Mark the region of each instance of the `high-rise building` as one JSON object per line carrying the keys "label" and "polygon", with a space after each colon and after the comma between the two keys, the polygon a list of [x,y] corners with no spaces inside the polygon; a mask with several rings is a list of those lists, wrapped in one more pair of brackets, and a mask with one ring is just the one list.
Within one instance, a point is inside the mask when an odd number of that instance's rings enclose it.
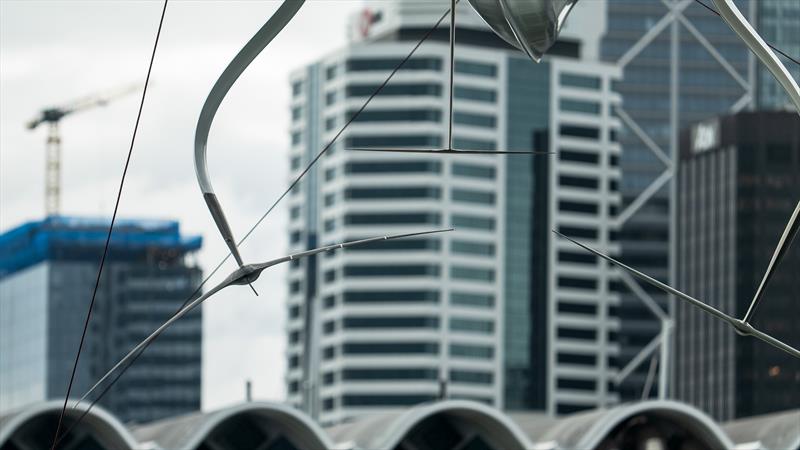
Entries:
{"label": "high-rise building", "polygon": [[[89,303],[93,292],[109,224],[108,220],[62,217],[51,217],[44,220],[26,223],[0,235],[0,411],[6,411],[32,402],[63,397],[66,391]],[[113,365],[178,309],[198,285],[202,271],[185,258],[201,247],[201,237],[180,235],[178,222],[117,219],[72,392],[72,396],[81,396]],[[147,350],[99,403],[126,421],[141,423],[196,410],[200,407],[202,318],[198,308],[161,336]]]}
{"label": "high-rise building", "polygon": [[[784,52],[797,58],[800,53],[800,3],[795,0],[754,1],[756,29],[765,40]],[[756,108],[761,109],[784,109],[795,110],[788,95],[764,65],[758,64],[756,75]],[[800,65],[779,54],[777,55],[795,80],[800,80]]]}
{"label": "high-rise building", "polygon": [[[679,184],[679,276],[677,288],[735,317],[743,317],[766,269],[786,224],[800,198],[800,119],[795,112],[747,112],[703,121],[682,134]],[[755,339],[738,336],[729,326],[689,305],[680,304],[676,316],[676,376],[674,392],[677,398],[698,407],[722,421],[794,408],[800,403],[800,361]],[[800,344],[800,333],[798,329],[800,282],[797,269],[800,265],[800,250],[796,244],[785,257],[766,290],[764,299],[754,315],[753,326],[796,347]]]}
{"label": "high-rise building", "polygon": [[[425,238],[401,240],[309,258],[292,264],[288,278],[288,400],[329,424],[357,414],[431,400],[440,396],[474,399],[509,409],[540,409],[560,413],[615,403],[618,395],[608,385],[615,371],[617,322],[613,318],[617,286],[613,269],[555,239],[554,227],[613,253],[617,245],[613,218],[619,206],[617,120],[610,111],[619,98],[611,89],[619,73],[613,66],[597,61],[604,2],[590,2],[573,16],[564,36],[543,63],[535,64],[492,34],[463,1],[458,13],[455,77],[454,146],[461,149],[552,150],[553,156],[440,156],[347,151],[364,147],[437,148],[447,144],[448,34],[445,24],[405,64],[291,194],[289,231],[291,251],[367,236],[453,226],[457,231]],[[290,170],[295,177],[352,116],[448,7],[447,2],[396,1],[368,7],[352,22],[352,44],[292,74]]]}
{"label": "high-rise building", "polygon": [[[755,62],[738,37],[723,20],[695,1],[685,0],[668,3],[657,0],[609,0],[607,13],[608,29],[602,41],[602,59],[616,63],[623,71],[623,77],[616,87],[622,98],[621,108],[616,112],[623,122],[619,140],[624,150],[621,159],[622,176],[621,189],[623,199],[619,218],[622,261],[665,282],[676,275],[674,248],[670,241],[671,223],[677,215],[670,200],[674,193],[673,176],[677,166],[679,130],[701,120],[731,111],[737,112],[751,105],[755,96]],[[631,290],[627,278],[620,305],[620,363],[625,366],[660,336],[661,320],[644,304],[651,301],[666,314],[671,313],[666,295],[648,285],[640,284],[636,291]],[[620,395],[625,400],[641,399],[645,386],[656,387],[659,383],[646,383],[654,365],[643,362],[620,386]],[[739,8],[750,16],[755,5],[774,3],[737,1]],[[655,395],[658,389],[652,389],[647,395]]]}

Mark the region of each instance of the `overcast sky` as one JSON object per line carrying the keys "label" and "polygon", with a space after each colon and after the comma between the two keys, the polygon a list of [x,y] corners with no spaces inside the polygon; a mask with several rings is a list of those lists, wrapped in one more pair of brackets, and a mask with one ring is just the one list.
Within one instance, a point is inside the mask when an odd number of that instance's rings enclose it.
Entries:
{"label": "overcast sky", "polygon": [[[63,104],[77,98],[144,79],[162,5],[160,1],[117,2],[29,1],[0,0],[0,232],[43,215],[45,128],[30,132],[23,126],[43,107]],[[201,234],[205,242],[198,261],[209,272],[227,252],[199,193],[193,169],[192,146],[197,117],[208,91],[230,60],[278,7],[279,1],[173,1],[169,3],[135,147],[120,206],[120,217],[178,219],[184,233]],[[345,44],[347,16],[363,4],[358,0],[312,0],[305,5],[292,22],[245,72],[226,98],[210,131],[209,165],[215,188],[238,238],[248,230],[288,184],[288,73]],[[261,296],[255,298],[246,287],[231,288],[204,304],[204,341],[203,406],[205,410],[243,400],[245,379],[252,379],[255,398],[283,401],[285,266],[267,271],[256,284]],[[62,120],[62,214],[110,217],[136,115],[140,92],[100,108],[75,114]],[[286,207],[277,209],[241,249],[246,261],[261,261],[283,255],[286,248]],[[211,282],[219,281],[233,267],[230,262]]]}

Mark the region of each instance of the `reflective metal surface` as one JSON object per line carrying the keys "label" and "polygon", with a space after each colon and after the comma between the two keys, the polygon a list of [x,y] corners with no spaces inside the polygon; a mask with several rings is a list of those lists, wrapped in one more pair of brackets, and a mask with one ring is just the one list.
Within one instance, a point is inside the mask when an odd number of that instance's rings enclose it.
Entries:
{"label": "reflective metal surface", "polygon": [[471,5],[496,34],[512,45],[525,52],[534,61],[539,62],[544,53],[554,44],[563,25],[569,13],[578,0],[468,0]]}

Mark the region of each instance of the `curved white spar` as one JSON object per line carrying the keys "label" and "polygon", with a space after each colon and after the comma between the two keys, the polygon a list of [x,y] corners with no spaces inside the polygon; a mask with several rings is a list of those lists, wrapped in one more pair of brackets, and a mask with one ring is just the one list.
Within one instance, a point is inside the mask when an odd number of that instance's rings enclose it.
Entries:
{"label": "curved white spar", "polygon": [[297,13],[306,0],[284,0],[278,9],[253,37],[244,46],[224,70],[208,95],[200,114],[197,125],[195,136],[195,167],[198,183],[210,212],[221,234],[240,268],[244,265],[229,225],[213,189],[208,172],[206,154],[209,131],[216,113],[221,103],[234,83],[249,65],[285,27]]}
{"label": "curved white spar", "polygon": [[235,270],[221,282],[177,312],[146,338],[137,345],[109,370],[75,403],[74,408],[81,403],[118,369],[124,364],[134,358],[138,352],[142,351],[171,325],[218,292],[232,285],[245,285],[256,281],[264,270],[270,267],[293,260],[337,249],[359,246],[375,242],[453,231],[452,228],[427,231],[375,237],[329,245],[275,259],[262,263],[244,265]]}
{"label": "curved white spar", "polygon": [[774,76],[788,94],[794,104],[799,115],[800,113],[800,89],[797,83],[782,63],[759,35],[752,27],[734,4],[732,0],[713,0],[720,15],[745,43],[750,49],[755,54]]}

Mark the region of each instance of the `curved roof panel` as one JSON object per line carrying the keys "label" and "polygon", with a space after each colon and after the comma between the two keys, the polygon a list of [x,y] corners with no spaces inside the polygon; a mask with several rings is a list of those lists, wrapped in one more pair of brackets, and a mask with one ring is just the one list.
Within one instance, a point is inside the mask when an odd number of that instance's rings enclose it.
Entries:
{"label": "curved roof panel", "polygon": [[499,411],[482,403],[464,400],[447,400],[438,402],[419,405],[408,409],[362,416],[351,421],[328,429],[331,436],[342,448],[353,449],[386,450],[394,449],[405,439],[412,438],[416,428],[428,419],[442,418],[463,423],[479,434],[482,438],[490,440],[500,449],[507,450],[530,448],[530,442],[520,428],[506,416]]}
{"label": "curved roof panel", "polygon": [[768,450],[800,450],[800,409],[764,415],[730,422],[723,425],[724,430],[738,447],[747,448],[756,448]]}
{"label": "curved roof panel", "polygon": [[[4,448],[8,442],[17,442],[19,448],[26,448],[24,441],[34,439],[38,441],[43,438],[47,440],[46,446],[50,445],[51,436],[42,436],[42,422],[55,423],[64,403],[58,400],[44,402],[36,403],[0,416],[0,448]],[[120,421],[100,407],[94,406],[87,414],[78,426],[78,430],[84,432],[84,437],[89,436],[102,448],[117,450],[132,450],[140,447],[134,438]],[[80,405],[76,408],[69,407],[66,411],[62,433],[70,427],[71,423],[86,411],[86,405]]]}
{"label": "curved roof panel", "polygon": [[213,435],[222,432],[225,425],[236,427],[253,426],[265,432],[261,436],[272,438],[278,434],[304,450],[330,450],[334,446],[321,428],[303,413],[286,405],[262,402],[249,402],[212,412],[204,413],[200,412],[135,427],[132,432],[140,442],[164,449],[183,449],[194,450]]}

